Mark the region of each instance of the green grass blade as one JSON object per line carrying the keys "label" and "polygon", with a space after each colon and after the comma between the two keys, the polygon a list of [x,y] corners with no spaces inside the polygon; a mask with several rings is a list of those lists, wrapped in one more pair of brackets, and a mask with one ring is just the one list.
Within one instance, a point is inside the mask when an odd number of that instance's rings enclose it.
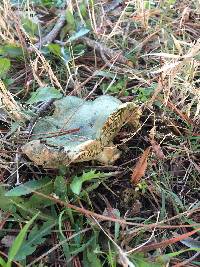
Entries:
{"label": "green grass blade", "polygon": [[11,265],[11,263],[19,250],[22,244],[29,227],[30,227],[30,226],[36,218],[38,215],[37,213],[22,229],[17,236],[14,241],[11,248],[10,249],[8,255],[8,261],[6,267],[10,267]]}

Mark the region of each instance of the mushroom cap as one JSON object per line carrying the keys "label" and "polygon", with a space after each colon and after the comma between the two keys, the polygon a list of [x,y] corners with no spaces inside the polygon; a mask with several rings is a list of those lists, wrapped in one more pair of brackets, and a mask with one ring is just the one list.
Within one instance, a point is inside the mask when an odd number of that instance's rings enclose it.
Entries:
{"label": "mushroom cap", "polygon": [[[139,108],[134,103],[130,102],[124,104],[119,100],[111,96],[104,95],[97,98],[93,101],[87,101],[75,96],[67,96],[54,102],[55,108],[54,112],[52,116],[46,116],[38,120],[33,130],[32,141],[29,142],[22,147],[23,152],[33,161],[38,165],[42,165],[47,167],[52,166],[52,160],[56,165],[67,165],[73,162],[89,161],[87,160],[97,159],[99,154],[103,151],[104,147],[108,146],[124,124],[130,122],[136,127],[138,126],[140,114]],[[38,149],[33,149],[35,145]]]}

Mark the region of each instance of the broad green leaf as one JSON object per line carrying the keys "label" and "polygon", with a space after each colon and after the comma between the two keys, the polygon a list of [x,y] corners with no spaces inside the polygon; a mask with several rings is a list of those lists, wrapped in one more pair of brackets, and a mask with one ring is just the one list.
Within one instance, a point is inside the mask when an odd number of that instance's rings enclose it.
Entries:
{"label": "broad green leaf", "polygon": [[93,233],[94,237],[95,237],[91,243],[91,244],[86,250],[86,257],[89,264],[89,266],[102,267],[101,261],[100,260],[98,256],[100,256],[101,252],[98,240],[99,240],[99,233],[98,231],[94,231]]}
{"label": "broad green leaf", "polygon": [[61,46],[57,44],[50,44],[47,46],[50,52],[59,57],[61,56]]}
{"label": "broad green leaf", "polygon": [[5,78],[7,73],[9,70],[11,66],[11,63],[9,59],[7,58],[0,58],[0,78]]}
{"label": "broad green leaf", "polygon": [[59,167],[59,174],[60,176],[64,176],[69,172],[69,168],[67,166],[63,165]]}
{"label": "broad green leaf", "polygon": [[79,177],[80,176],[75,176],[72,181],[70,185],[71,191],[72,189],[72,192],[78,195],[80,194],[83,182],[93,180],[91,179],[98,178],[99,178],[103,175],[100,172],[96,173],[95,174],[95,170],[91,170],[91,171],[85,173],[85,172]]}
{"label": "broad green leaf", "polygon": [[[26,218],[30,218],[30,216],[35,216],[38,212],[38,208],[34,208],[30,207],[28,210],[26,207],[26,203],[20,204],[14,202],[14,201],[12,202],[16,205],[17,209],[17,210],[23,218],[28,219]],[[49,214],[47,214],[40,212],[39,216],[38,214],[38,219],[45,220],[43,221],[49,220],[53,220],[54,218]],[[17,221],[22,218],[20,216],[19,219],[15,220]],[[16,215],[15,216],[16,218]]]}
{"label": "broad green leaf", "polygon": [[112,84],[108,85],[107,83],[103,83],[101,86],[102,89],[105,94],[107,92],[110,91],[108,92],[119,93],[120,91],[121,95],[124,90],[125,92],[126,84],[127,80],[126,79],[122,79],[115,81],[114,78]]}
{"label": "broad green leaf", "polygon": [[75,28],[75,20],[73,14],[70,9],[71,8],[67,8],[66,13],[66,19],[67,23],[69,26],[70,30],[74,30]]}
{"label": "broad green leaf", "polygon": [[13,200],[18,203],[23,203],[23,200],[21,198],[17,197],[5,197],[5,194],[6,192],[3,186],[1,184],[0,189],[0,209],[4,210],[5,211],[12,211],[13,215],[15,213],[16,209],[15,205],[13,204]]}
{"label": "broad green leaf", "polygon": [[23,184],[16,187],[5,193],[5,196],[21,196],[29,194],[41,188],[47,184],[47,183],[51,181],[48,177],[47,177],[40,180],[35,180],[29,181]]}
{"label": "broad green leaf", "polygon": [[[101,262],[99,262],[99,257],[98,259],[96,255],[100,255],[101,252],[99,244],[99,231],[95,230],[94,230],[92,234],[92,236],[88,243],[89,247],[88,245],[87,248],[84,248],[83,253],[83,266],[96,266],[100,267],[101,266]],[[97,265],[95,264],[93,260],[93,256],[97,261]]]}
{"label": "broad green leaf", "polygon": [[163,267],[166,265],[162,263],[152,262],[144,257],[143,253],[138,254],[140,253],[136,254],[134,256],[134,254],[131,256],[129,257],[133,260],[131,260],[135,265],[137,267]]}
{"label": "broad green leaf", "polygon": [[60,91],[53,87],[41,87],[37,89],[35,93],[34,91],[31,95],[31,97],[27,102],[27,104],[32,104],[40,102],[46,102],[52,99],[58,99],[62,97],[62,93],[61,95]]}
{"label": "broad green leaf", "polygon": [[28,235],[28,236],[27,240],[24,241],[17,254],[15,257],[15,260],[23,260],[28,256],[32,254],[36,250],[38,246],[44,243],[47,237],[51,232],[52,227],[56,226],[54,225],[56,224],[51,221],[47,221],[41,226],[43,227],[38,228],[37,224],[33,227]]}
{"label": "broad green leaf", "polygon": [[102,267],[103,265],[102,266],[101,262],[97,256],[92,250],[88,250],[87,255],[88,260],[92,267],[93,266],[98,267]]}
{"label": "broad green leaf", "polygon": [[[34,194],[32,194],[28,200],[27,198],[24,204],[27,209],[35,208],[36,209],[41,209],[45,208],[54,204],[55,203],[51,200],[40,195]],[[54,192],[54,188],[53,181],[46,183],[42,188],[36,190],[38,191],[44,195],[49,195],[53,193]]]}
{"label": "broad green leaf", "polygon": [[4,258],[0,257],[0,266],[2,267],[6,267],[6,262],[2,259]]}
{"label": "broad green leaf", "polygon": [[13,45],[9,44],[11,45],[6,45],[0,46],[0,55],[5,56],[3,57],[15,58],[23,56],[23,51],[21,47],[17,46],[12,44]]}
{"label": "broad green leaf", "polygon": [[7,266],[5,267],[10,267],[11,265],[11,263],[15,257],[20,248],[22,244],[26,234],[28,230],[28,229],[33,222],[35,220],[39,213],[37,214],[24,226],[15,239],[8,253],[8,259]]}
{"label": "broad green leaf", "polygon": [[80,56],[84,54],[87,50],[86,46],[83,44],[77,44],[73,46],[73,54],[76,56]]}
{"label": "broad green leaf", "polygon": [[67,42],[71,42],[74,41],[87,34],[90,30],[86,28],[81,28],[81,29],[73,34],[67,41]]}
{"label": "broad green leaf", "polygon": [[[145,88],[141,87],[137,90],[138,95],[137,98],[139,100],[142,102],[148,101],[155,90],[157,86],[157,84],[156,83],[152,83],[152,85],[148,87]],[[133,92],[134,94],[134,91]]]}
{"label": "broad green leaf", "polygon": [[24,30],[29,34],[30,34],[31,37],[35,37],[35,35],[38,35],[38,22],[37,23],[33,20],[36,19],[34,20],[39,21],[37,20],[36,16],[35,19],[34,17],[30,19],[31,18],[26,17],[22,17],[21,19]]}
{"label": "broad green leaf", "polygon": [[60,197],[65,198],[65,197],[67,193],[67,188],[66,181],[63,176],[56,176],[56,178],[54,182],[55,194]]}
{"label": "broad green leaf", "polygon": [[86,18],[87,16],[87,7],[86,2],[83,1],[80,5],[80,8],[79,6],[81,14],[83,18]]}

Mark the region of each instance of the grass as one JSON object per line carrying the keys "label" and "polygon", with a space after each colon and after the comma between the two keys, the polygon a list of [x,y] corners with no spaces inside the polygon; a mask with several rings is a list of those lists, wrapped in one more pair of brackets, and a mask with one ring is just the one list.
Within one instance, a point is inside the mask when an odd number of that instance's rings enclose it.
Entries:
{"label": "grass", "polygon": [[[0,97],[1,101],[0,112],[0,172],[1,176],[0,197],[0,265],[4,267],[15,266],[67,266],[71,267],[90,266],[146,266],[199,266],[199,221],[200,123],[200,96],[199,92],[200,72],[200,6],[198,1],[176,1],[172,0],[160,1],[70,1],[65,7],[65,0],[10,1],[4,0],[0,6]],[[34,115],[41,108],[38,103],[30,102],[38,88],[55,87],[54,94],[74,95],[92,100],[105,93],[119,98],[123,102],[134,101],[142,108],[141,127],[136,133],[130,127],[124,127],[115,139],[115,143],[122,151],[121,157],[112,166],[103,166],[94,161],[62,166],[58,169],[47,169],[37,166],[21,153],[21,148],[29,139],[28,125],[35,124]],[[53,108],[51,104],[40,116],[51,114]],[[50,94],[43,97],[42,102],[49,100]]]}

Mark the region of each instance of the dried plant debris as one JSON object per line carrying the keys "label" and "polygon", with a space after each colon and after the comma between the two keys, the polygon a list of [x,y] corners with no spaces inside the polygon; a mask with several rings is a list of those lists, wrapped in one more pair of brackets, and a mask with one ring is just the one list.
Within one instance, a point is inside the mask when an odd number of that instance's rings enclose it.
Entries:
{"label": "dried plant debris", "polygon": [[22,147],[23,152],[33,161],[38,165],[42,165],[46,167],[57,167],[61,165],[68,165],[73,162],[80,162],[92,160],[97,160],[102,163],[107,164],[114,162],[115,160],[119,158],[120,153],[117,148],[113,145],[113,139],[124,124],[128,123],[137,128],[139,124],[140,110],[136,104],[132,102],[128,102],[124,104],[119,100],[111,96],[105,95],[99,97],[93,101],[89,101],[73,96],[68,96],[54,102],[55,110],[52,116],[47,116],[38,120],[33,129],[32,140]]}

